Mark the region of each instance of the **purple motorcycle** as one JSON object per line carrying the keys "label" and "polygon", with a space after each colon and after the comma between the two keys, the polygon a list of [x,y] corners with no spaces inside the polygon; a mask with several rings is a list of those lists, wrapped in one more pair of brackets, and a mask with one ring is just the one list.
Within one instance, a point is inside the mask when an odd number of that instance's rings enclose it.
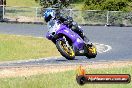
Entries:
{"label": "purple motorcycle", "polygon": [[58,50],[61,54],[63,56],[67,59],[69,60],[73,60],[75,57],[76,56],[85,56],[90,59],[91,58],[95,58],[97,54],[96,47],[92,44],[85,44],[84,40],[76,33],[70,29],[65,25],[61,23],[60,23],[56,20],[52,20],[48,23],[48,27],[49,29],[46,35],[47,38],[53,42],[56,46]]}

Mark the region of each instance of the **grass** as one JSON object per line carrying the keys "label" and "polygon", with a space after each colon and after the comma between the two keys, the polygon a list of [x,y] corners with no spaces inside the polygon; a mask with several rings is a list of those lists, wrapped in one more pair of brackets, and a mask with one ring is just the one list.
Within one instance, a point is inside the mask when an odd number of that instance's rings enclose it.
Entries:
{"label": "grass", "polygon": [[7,6],[16,6],[29,7],[39,7],[39,3],[36,3],[35,0],[6,0],[7,2]]}
{"label": "grass", "polygon": [[5,61],[20,60],[41,58],[45,57],[56,56],[60,55],[55,46],[52,42],[44,38],[41,39],[30,37],[21,36],[9,35],[0,34],[0,61]]}
{"label": "grass", "polygon": [[[132,86],[132,82],[128,84],[86,84],[83,86],[81,86],[77,84],[75,79],[76,75],[76,71],[73,70],[69,71],[56,73],[44,74],[27,77],[8,78],[4,78],[0,79],[0,87],[3,88],[131,88]],[[110,73],[115,74],[120,74],[118,73],[125,74],[123,73],[130,74],[132,75],[132,66],[128,66],[130,67],[116,68],[94,69],[87,69],[87,73],[92,74],[90,73],[106,74]]]}
{"label": "grass", "polygon": [[73,9],[82,10],[82,9],[84,5],[83,3],[79,3],[77,4],[72,4]]}

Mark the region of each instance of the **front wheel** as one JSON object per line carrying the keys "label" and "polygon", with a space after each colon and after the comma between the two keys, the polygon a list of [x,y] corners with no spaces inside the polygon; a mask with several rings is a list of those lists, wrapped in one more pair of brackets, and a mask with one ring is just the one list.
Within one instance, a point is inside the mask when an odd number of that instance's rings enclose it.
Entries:
{"label": "front wheel", "polygon": [[63,40],[57,40],[56,42],[56,46],[58,50],[61,54],[63,56],[67,59],[69,60],[73,60],[75,57],[75,53],[71,46],[67,45],[65,41]]}

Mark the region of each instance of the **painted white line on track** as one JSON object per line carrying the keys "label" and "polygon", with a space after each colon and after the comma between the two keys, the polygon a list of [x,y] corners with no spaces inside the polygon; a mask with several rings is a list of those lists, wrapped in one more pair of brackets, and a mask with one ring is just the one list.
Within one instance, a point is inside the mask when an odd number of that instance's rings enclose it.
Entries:
{"label": "painted white line on track", "polygon": [[108,47],[107,48],[104,52],[107,52],[111,50],[112,48],[112,47],[108,45],[104,45]]}
{"label": "painted white line on track", "polygon": [[95,47],[96,46],[98,54],[99,53],[104,53],[109,51],[113,48],[111,46],[103,44],[98,43],[94,43]]}
{"label": "painted white line on track", "polygon": [[24,37],[22,36],[27,37],[37,38],[41,39],[46,37],[38,37],[25,35],[14,35],[10,34],[13,36]]}

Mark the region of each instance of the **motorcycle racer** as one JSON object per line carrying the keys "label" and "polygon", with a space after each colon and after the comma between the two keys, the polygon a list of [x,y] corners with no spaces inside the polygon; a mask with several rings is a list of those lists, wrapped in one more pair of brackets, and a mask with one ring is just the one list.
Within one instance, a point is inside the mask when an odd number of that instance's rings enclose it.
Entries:
{"label": "motorcycle racer", "polygon": [[[47,9],[44,14],[44,18],[48,25],[48,32],[46,34],[46,38],[52,41],[56,46],[56,47],[62,56],[69,60],[71,60],[75,59],[75,56],[85,56],[90,59],[93,58],[95,58],[97,54],[96,48],[93,44],[88,42],[87,44],[85,41],[85,36],[84,38],[80,38],[83,37],[84,35],[83,33],[83,36],[82,36],[79,34],[84,32],[83,31],[76,23],[72,21],[72,18],[67,16],[67,17],[66,21],[65,18],[61,17],[61,16],[57,18],[57,16],[53,9]],[[75,29],[73,28],[74,26],[75,28]],[[76,30],[78,31],[75,31]]]}
{"label": "motorcycle racer", "polygon": [[75,22],[74,22],[72,17],[68,16],[64,17],[60,12],[60,10],[46,9],[46,10],[43,15],[46,23],[48,23],[48,27],[51,22],[49,21],[57,20],[61,23],[65,24],[65,25],[73,31],[75,32],[84,40],[85,44],[90,44],[88,38],[84,35],[83,31],[79,25]]}

